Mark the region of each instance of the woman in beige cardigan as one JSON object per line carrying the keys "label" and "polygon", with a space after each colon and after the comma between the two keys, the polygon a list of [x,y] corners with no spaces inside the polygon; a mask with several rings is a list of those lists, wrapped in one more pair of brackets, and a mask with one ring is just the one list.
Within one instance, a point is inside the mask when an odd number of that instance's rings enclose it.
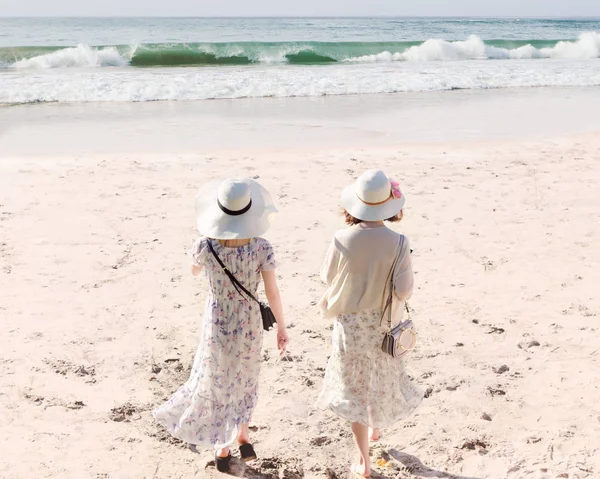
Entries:
{"label": "woman in beige cardigan", "polygon": [[413,276],[408,239],[385,226],[384,221],[400,221],[405,200],[397,183],[389,179],[382,171],[370,170],[363,174],[355,183],[344,190],[342,200],[348,227],[335,233],[321,271],[322,278],[329,286],[321,302],[325,317],[334,318],[332,353],[327,366],[323,389],[319,398],[320,407],[330,410],[350,422],[359,454],[359,461],[352,466],[353,475],[361,477],[370,477],[369,439],[379,440],[380,429],[389,426],[410,414],[421,402],[423,394],[411,381],[405,371],[402,358],[395,358],[383,352],[381,348],[384,335],[388,329],[387,320],[382,320],[382,304],[394,260],[398,259],[393,280],[394,294],[392,313],[394,325],[401,321],[404,303],[411,295],[413,288]]}

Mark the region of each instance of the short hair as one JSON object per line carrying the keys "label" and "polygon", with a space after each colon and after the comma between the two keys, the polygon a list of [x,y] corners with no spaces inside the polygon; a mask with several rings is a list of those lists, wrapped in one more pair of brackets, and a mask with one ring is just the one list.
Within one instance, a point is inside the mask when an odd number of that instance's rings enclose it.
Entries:
{"label": "short hair", "polygon": [[[349,225],[354,225],[359,224],[363,222],[363,220],[358,219],[351,215],[348,211],[344,209],[343,211],[345,223]],[[390,222],[398,222],[402,220],[403,216],[403,209],[397,214],[384,220]]]}

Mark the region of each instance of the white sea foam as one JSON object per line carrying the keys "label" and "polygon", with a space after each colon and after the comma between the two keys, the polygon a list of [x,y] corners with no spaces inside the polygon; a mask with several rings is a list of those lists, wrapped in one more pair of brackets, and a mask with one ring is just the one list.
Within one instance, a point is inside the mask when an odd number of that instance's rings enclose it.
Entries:
{"label": "white sea foam", "polygon": [[538,49],[531,45],[527,45],[513,49],[502,48],[486,45],[480,37],[472,35],[467,40],[451,42],[437,39],[430,39],[419,45],[411,47],[402,52],[383,52],[372,55],[367,55],[351,58],[345,61],[358,63],[371,62],[381,62],[404,61],[418,62],[439,61],[478,60],[509,59],[538,59],[542,58],[565,59],[593,59],[600,58],[600,32],[587,32],[580,35],[576,41],[562,41],[551,47]]}
{"label": "white sea foam", "polygon": [[115,47],[100,48],[93,48],[87,45],[80,44],[76,47],[58,50],[47,54],[36,56],[32,58],[19,60],[11,66],[16,69],[41,69],[54,68],[87,67],[124,66],[128,64],[129,60],[121,56]]}
{"label": "white sea foam", "polygon": [[515,62],[510,60],[427,63],[404,62],[360,64],[339,64],[331,66],[271,66],[183,68],[105,69],[56,70],[49,74],[23,70],[0,73],[0,103],[55,102],[89,102],[112,101],[128,102],[166,100],[202,100],[206,99],[311,96],[383,93],[419,91],[437,91],[457,89],[478,89],[559,86],[600,86],[600,71],[597,60],[543,60]]}

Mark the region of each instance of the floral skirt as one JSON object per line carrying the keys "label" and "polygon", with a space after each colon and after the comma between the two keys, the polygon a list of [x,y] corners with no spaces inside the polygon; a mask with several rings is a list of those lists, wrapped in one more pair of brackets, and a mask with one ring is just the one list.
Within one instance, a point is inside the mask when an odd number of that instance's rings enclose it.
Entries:
{"label": "floral skirt", "polygon": [[335,319],[333,332],[332,351],[326,370],[323,389],[316,404],[323,409],[328,409],[350,422],[357,422],[375,428],[385,428],[410,415],[423,399],[423,391],[411,381],[406,373],[403,358],[394,358],[382,352],[381,345],[386,329],[380,325],[380,309],[361,313],[340,315]]}
{"label": "floral skirt", "polygon": [[210,446],[217,448],[228,446],[235,441],[241,425],[250,421],[258,399],[258,384],[261,361],[262,335],[262,322],[258,308],[247,307],[247,302],[231,302],[225,303],[213,302],[209,299],[205,315],[201,341],[196,354],[189,379],[171,397],[168,401],[153,411],[154,418],[173,436],[190,444]]}

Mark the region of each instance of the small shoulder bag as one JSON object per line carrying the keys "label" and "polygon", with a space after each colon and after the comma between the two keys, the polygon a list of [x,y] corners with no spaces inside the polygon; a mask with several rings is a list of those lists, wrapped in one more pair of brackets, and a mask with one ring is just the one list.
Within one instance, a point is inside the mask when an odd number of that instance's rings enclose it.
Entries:
{"label": "small shoulder bag", "polygon": [[394,289],[394,283],[395,271],[402,249],[405,237],[401,237],[400,246],[400,250],[395,259],[389,274],[389,281],[385,283],[389,285],[389,293],[382,311],[382,321],[387,312],[388,318],[389,330],[384,336],[382,347],[383,352],[393,357],[402,357],[416,346],[416,333],[413,322],[410,318],[410,312],[407,302],[405,302],[405,308],[408,314],[408,319],[400,323],[392,328],[392,308]]}
{"label": "small shoulder bag", "polygon": [[216,253],[209,238],[207,242],[209,248],[214,257],[230,280],[238,293],[244,298],[244,294],[259,305],[263,324],[263,329],[268,331],[275,325],[276,321],[275,317],[270,307],[265,303],[260,301],[243,286],[228,269]]}

